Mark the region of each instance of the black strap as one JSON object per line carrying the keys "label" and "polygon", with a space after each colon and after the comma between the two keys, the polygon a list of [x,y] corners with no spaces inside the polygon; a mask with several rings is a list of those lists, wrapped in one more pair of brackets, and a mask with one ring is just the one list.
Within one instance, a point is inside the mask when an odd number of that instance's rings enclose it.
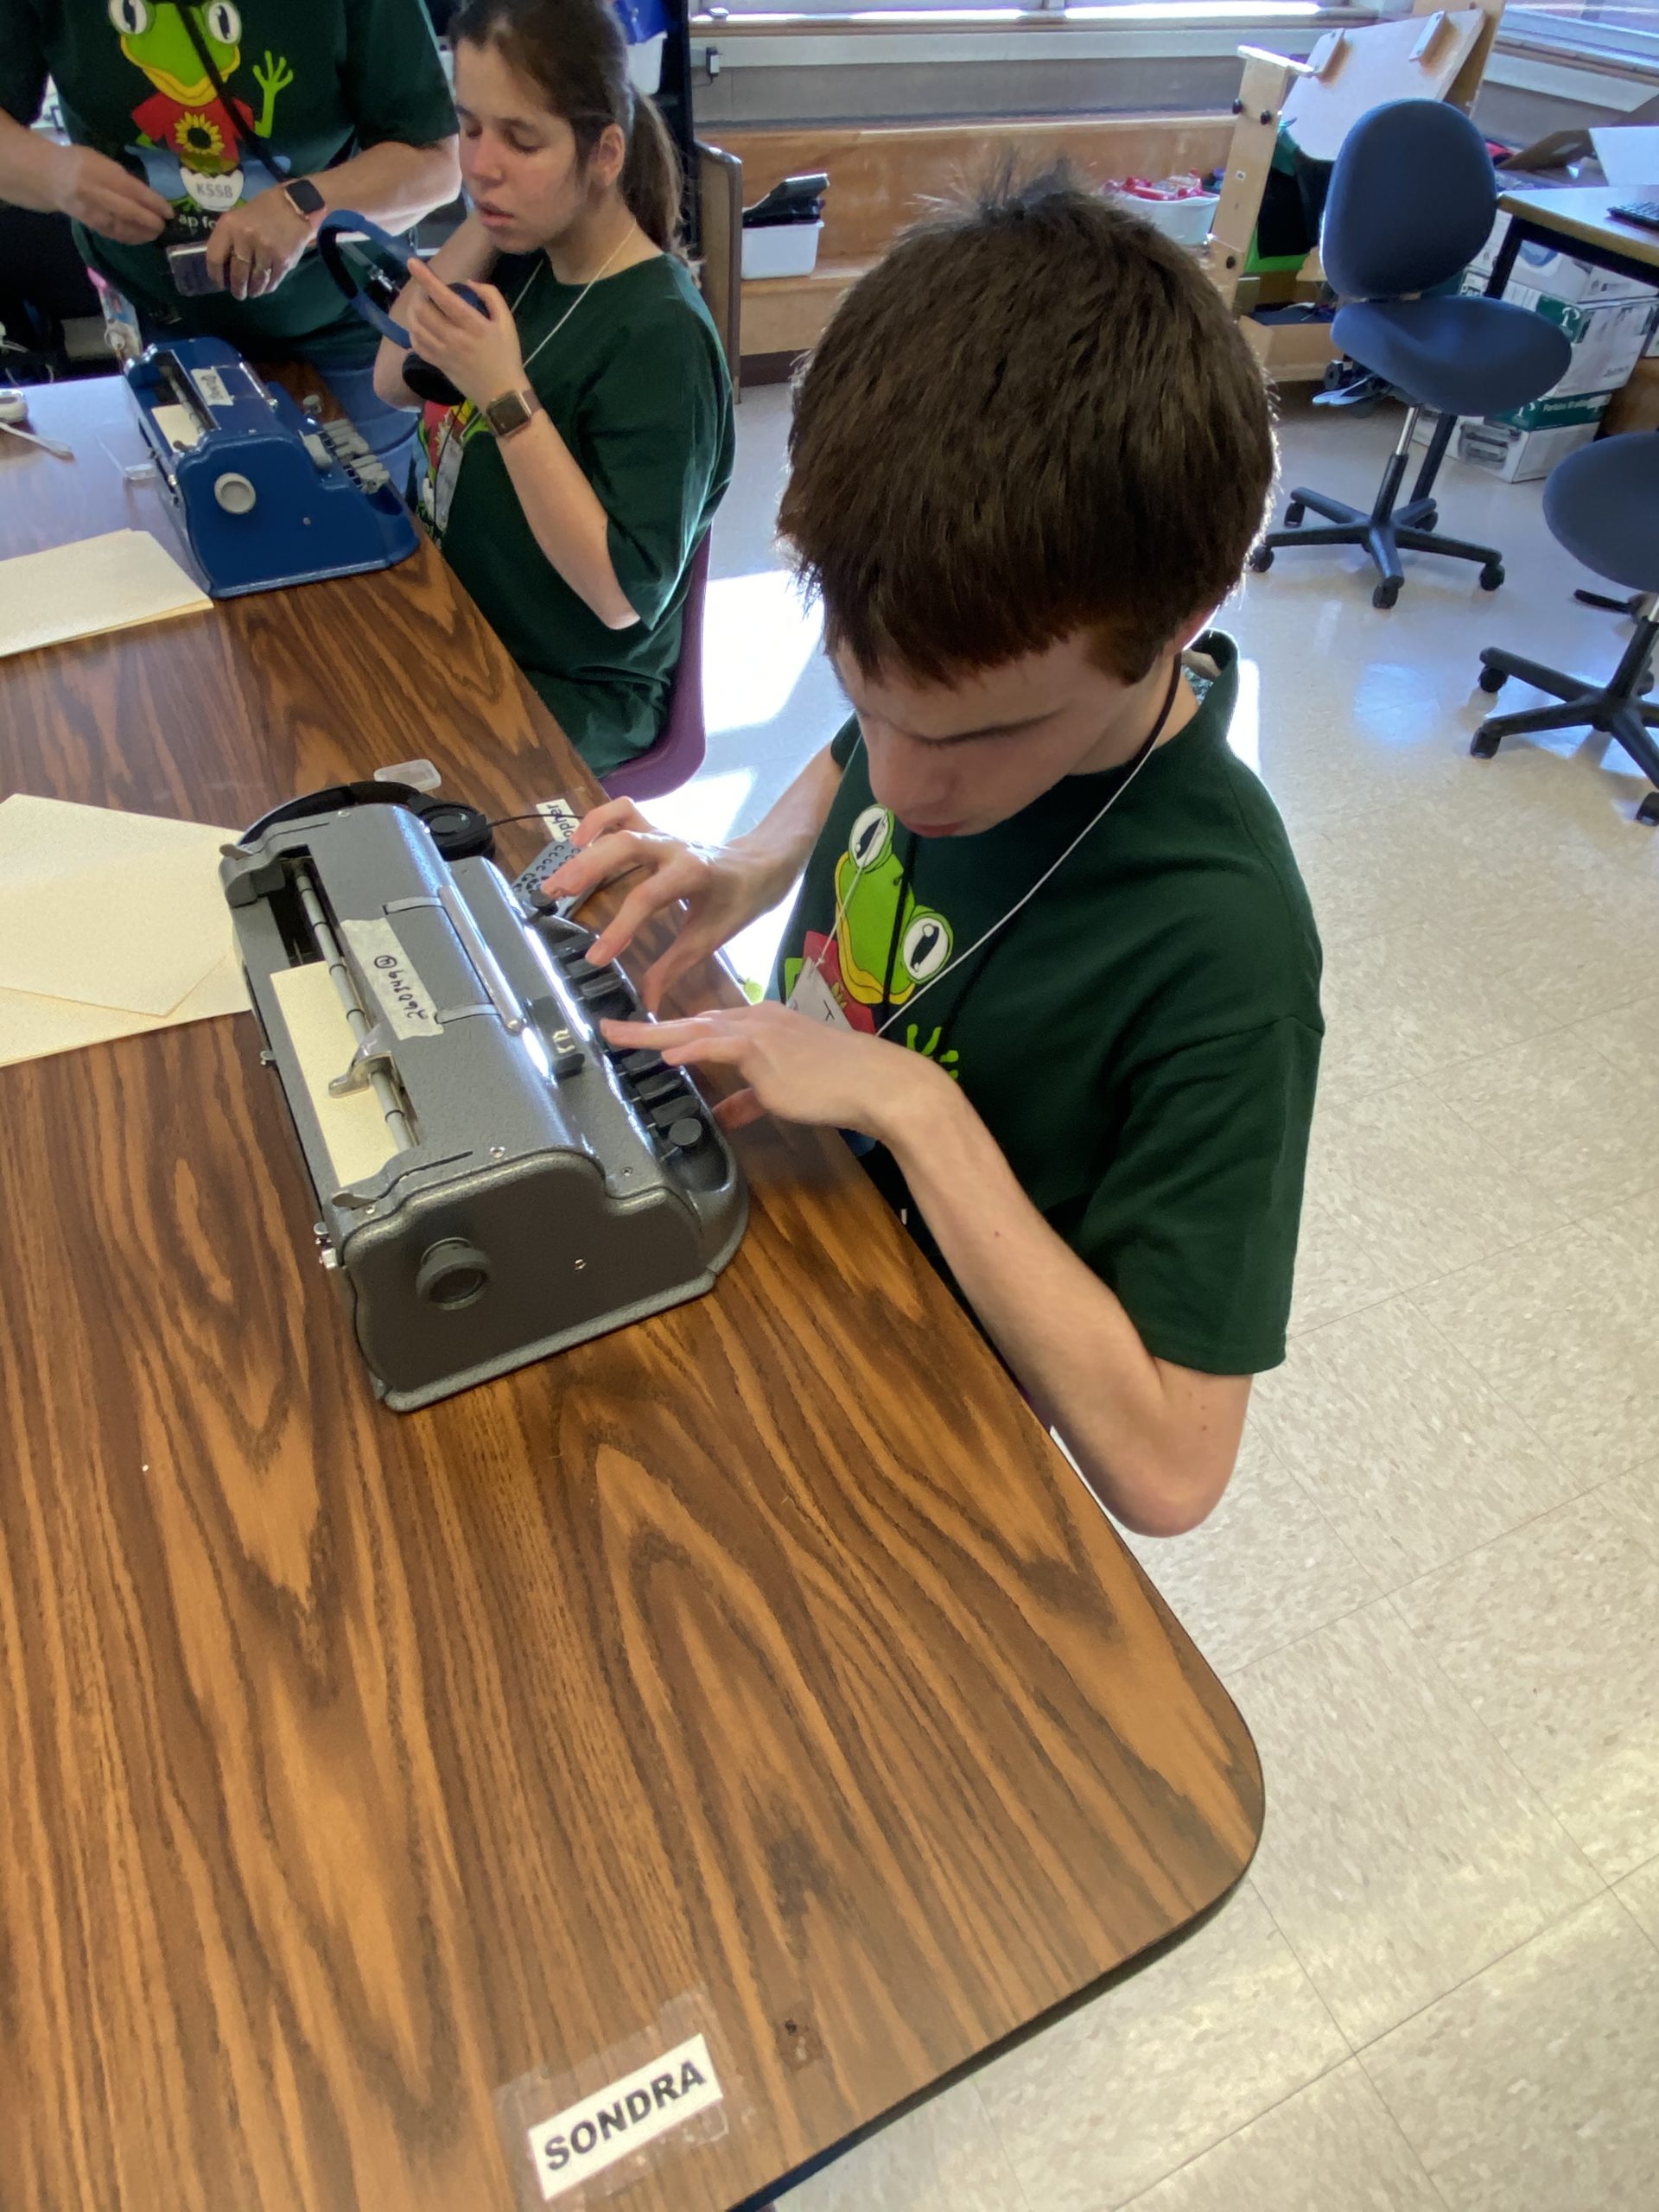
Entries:
{"label": "black strap", "polygon": [[251,153],[279,188],[289,181],[285,170],[257,143],[247,138],[237,117],[235,101],[219,72],[200,29],[192,5],[179,0],[179,10],[186,31],[228,121],[239,160]]}

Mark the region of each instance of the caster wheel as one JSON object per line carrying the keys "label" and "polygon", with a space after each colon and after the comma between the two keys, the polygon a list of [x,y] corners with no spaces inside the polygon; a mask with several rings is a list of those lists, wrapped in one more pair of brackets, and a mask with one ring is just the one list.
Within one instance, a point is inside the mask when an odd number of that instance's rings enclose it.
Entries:
{"label": "caster wheel", "polygon": [[1490,734],[1483,724],[1471,741],[1470,750],[1471,756],[1489,760],[1495,756],[1501,741],[1498,735]]}
{"label": "caster wheel", "polygon": [[1649,794],[1638,808],[1636,819],[1643,823],[1651,825],[1659,824],[1659,790]]}
{"label": "caster wheel", "polygon": [[1294,528],[1301,524],[1305,517],[1305,509],[1301,502],[1293,501],[1287,506],[1283,520],[1285,527]]}
{"label": "caster wheel", "polygon": [[1372,595],[1372,607],[1381,609],[1392,608],[1398,601],[1402,586],[1398,582],[1384,581],[1375,588]]}
{"label": "caster wheel", "polygon": [[1263,574],[1272,567],[1274,559],[1274,550],[1270,547],[1262,546],[1254,550],[1250,555],[1248,565],[1252,573]]}
{"label": "caster wheel", "polygon": [[1487,591],[1494,591],[1501,587],[1505,580],[1505,571],[1501,563],[1491,563],[1482,568],[1479,573],[1478,581],[1481,588]]}
{"label": "caster wheel", "polygon": [[1499,692],[1507,680],[1506,671],[1485,665],[1481,671],[1478,681],[1480,690],[1490,695],[1495,695]]}
{"label": "caster wheel", "polygon": [[1638,696],[1646,696],[1651,694],[1654,689],[1656,678],[1651,674],[1637,686]]}
{"label": "caster wheel", "polygon": [[1437,528],[1439,518],[1437,510],[1432,509],[1414,525],[1419,529],[1431,533]]}

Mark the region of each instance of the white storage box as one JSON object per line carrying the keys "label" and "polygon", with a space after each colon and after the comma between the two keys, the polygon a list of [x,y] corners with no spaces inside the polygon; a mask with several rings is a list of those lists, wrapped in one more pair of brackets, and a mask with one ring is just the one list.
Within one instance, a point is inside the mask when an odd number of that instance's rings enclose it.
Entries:
{"label": "white storage box", "polygon": [[1454,444],[1459,460],[1490,471],[1510,483],[1547,477],[1561,459],[1592,442],[1599,426],[1595,421],[1524,431],[1491,422],[1467,421],[1459,423]]}
{"label": "white storage box", "polygon": [[1163,234],[1184,245],[1201,245],[1209,235],[1214,212],[1218,204],[1218,195],[1205,194],[1178,200],[1146,200],[1131,194],[1118,194],[1118,204],[1145,219]]}
{"label": "white storage box", "polygon": [[[1506,302],[1539,313],[1565,331],[1573,349],[1568,370],[1547,397],[1615,391],[1626,381],[1651,336],[1656,303],[1651,290],[1630,300],[1605,300],[1590,303],[1569,302],[1525,285],[1511,283],[1505,294]],[[1465,279],[1465,289],[1479,289],[1478,279]]]}
{"label": "white storage box", "polygon": [[744,280],[810,275],[815,268],[823,225],[820,222],[794,223],[744,229],[742,232],[741,275]]}

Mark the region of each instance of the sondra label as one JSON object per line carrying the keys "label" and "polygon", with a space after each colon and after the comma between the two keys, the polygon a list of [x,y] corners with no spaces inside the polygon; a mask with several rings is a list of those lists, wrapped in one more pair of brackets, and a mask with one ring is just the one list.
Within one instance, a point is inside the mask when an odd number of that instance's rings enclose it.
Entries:
{"label": "sondra label", "polygon": [[722,2094],[704,2037],[701,2034],[527,2131],[531,2153],[544,2200],[550,2202],[722,2100]]}

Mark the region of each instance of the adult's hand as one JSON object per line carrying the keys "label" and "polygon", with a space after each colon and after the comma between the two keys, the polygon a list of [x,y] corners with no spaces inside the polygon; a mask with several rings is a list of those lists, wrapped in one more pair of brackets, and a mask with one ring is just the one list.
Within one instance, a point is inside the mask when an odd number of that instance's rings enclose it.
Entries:
{"label": "adult's hand", "polygon": [[128,245],[152,243],[172,217],[174,210],[163,197],[112,159],[86,146],[62,146],[54,149],[53,188],[57,208],[99,235]]}
{"label": "adult's hand", "polygon": [[311,225],[295,210],[283,191],[272,188],[226,212],[218,220],[207,241],[207,266],[218,283],[238,300],[257,299],[274,290],[298,263],[312,237]]}

